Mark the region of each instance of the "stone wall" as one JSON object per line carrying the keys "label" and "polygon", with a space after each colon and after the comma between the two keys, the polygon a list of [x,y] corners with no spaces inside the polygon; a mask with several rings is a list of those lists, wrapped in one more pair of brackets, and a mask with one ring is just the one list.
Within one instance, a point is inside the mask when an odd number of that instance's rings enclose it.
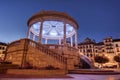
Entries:
{"label": "stone wall", "polygon": [[55,76],[60,75],[64,75],[68,73],[66,70],[38,70],[24,69],[8,69],[7,72],[7,74],[11,74],[22,75],[33,75],[46,76],[54,76],[57,75]]}
{"label": "stone wall", "polygon": [[39,50],[34,48],[35,47],[30,46],[29,47],[26,58],[26,62],[30,62],[28,63],[33,66],[38,68],[42,68],[50,66],[52,66],[56,68],[62,69],[66,69],[64,68],[66,67],[64,63],[60,62],[59,60],[54,58],[49,55],[47,55]]}
{"label": "stone wall", "polygon": [[[46,52],[43,52],[35,47],[36,45],[35,43],[31,42],[33,44],[30,44],[30,40],[28,39],[23,39],[16,41],[10,44],[8,47],[6,56],[5,61],[9,62],[13,62],[11,63],[16,64],[23,68],[27,66],[30,66],[36,68],[44,68],[50,66],[51,66],[58,69],[66,69],[66,63],[62,62],[63,61],[62,59],[64,58],[60,58],[59,55],[57,55],[53,53],[52,52],[52,56],[51,54],[44,53]],[[46,51],[47,52],[47,49]],[[48,52],[49,53],[51,52]]]}
{"label": "stone wall", "polygon": [[12,64],[18,64],[20,67],[22,63],[23,52],[24,50],[24,41],[22,40],[18,40],[18,41],[11,43],[7,48],[7,53],[5,59],[6,62],[12,62]]}

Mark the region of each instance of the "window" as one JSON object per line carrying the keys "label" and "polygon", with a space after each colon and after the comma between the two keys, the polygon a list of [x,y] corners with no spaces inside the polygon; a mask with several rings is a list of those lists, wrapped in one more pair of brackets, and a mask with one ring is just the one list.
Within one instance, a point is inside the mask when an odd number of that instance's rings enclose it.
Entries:
{"label": "window", "polygon": [[91,57],[94,55],[90,54],[90,58]]}
{"label": "window", "polygon": [[2,51],[3,50],[6,48],[2,47]]}
{"label": "window", "polygon": [[82,51],[85,52],[85,50]]}
{"label": "window", "polygon": [[93,52],[91,50],[87,50],[87,52]]}
{"label": "window", "polygon": [[96,52],[97,54],[97,49]]}
{"label": "window", "polygon": [[118,44],[116,44],[116,47],[118,47]]}
{"label": "window", "polygon": [[103,49],[102,52],[105,52]]}
{"label": "window", "polygon": [[88,45],[86,45],[86,48],[88,48]]}
{"label": "window", "polygon": [[119,52],[119,48],[117,48],[117,52]]}
{"label": "window", "polygon": [[86,55],[89,57],[89,54]]}
{"label": "window", "polygon": [[89,47],[91,48],[91,44]]}
{"label": "window", "polygon": [[79,51],[82,52],[82,50]]}

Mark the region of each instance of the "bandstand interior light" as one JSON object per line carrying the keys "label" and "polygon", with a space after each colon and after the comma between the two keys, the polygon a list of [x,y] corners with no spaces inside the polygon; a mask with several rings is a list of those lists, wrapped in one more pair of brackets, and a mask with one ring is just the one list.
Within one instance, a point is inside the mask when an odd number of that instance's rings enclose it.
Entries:
{"label": "bandstand interior light", "polygon": [[[42,32],[43,38],[47,38],[45,37],[49,38],[53,38],[53,39],[57,38],[61,38],[62,39],[64,35],[64,23],[59,21],[44,21],[43,24],[43,28]],[[36,35],[37,36],[39,36],[40,28],[40,26],[41,22],[37,22],[35,23],[31,26],[30,31]],[[74,27],[69,24],[66,24],[66,34],[67,38],[73,35],[74,35],[75,31],[75,29],[73,28]]]}

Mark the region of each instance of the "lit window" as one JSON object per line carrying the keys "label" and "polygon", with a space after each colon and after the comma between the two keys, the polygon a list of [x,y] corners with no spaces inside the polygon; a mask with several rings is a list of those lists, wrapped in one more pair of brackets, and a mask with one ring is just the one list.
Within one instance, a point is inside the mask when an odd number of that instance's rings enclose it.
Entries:
{"label": "lit window", "polygon": [[2,47],[2,51],[3,50],[6,48]]}
{"label": "lit window", "polygon": [[117,48],[117,52],[119,52],[119,48]]}
{"label": "lit window", "polygon": [[116,47],[118,47],[118,44],[116,44]]}

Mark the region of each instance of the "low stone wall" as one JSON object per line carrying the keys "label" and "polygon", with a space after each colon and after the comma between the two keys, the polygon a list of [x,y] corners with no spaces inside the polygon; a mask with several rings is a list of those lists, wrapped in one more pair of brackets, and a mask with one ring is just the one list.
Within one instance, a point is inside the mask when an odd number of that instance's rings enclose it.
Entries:
{"label": "low stone wall", "polygon": [[41,70],[27,69],[8,69],[7,72],[7,74],[11,74],[24,75],[37,75],[44,76],[48,75],[49,76],[62,75],[66,75],[68,72],[65,70]]}
{"label": "low stone wall", "polygon": [[18,69],[20,67],[18,65],[12,64],[0,64],[0,69]]}
{"label": "low stone wall", "polygon": [[8,64],[0,64],[0,74],[6,74],[7,70],[10,69],[18,69],[20,67],[18,65]]}

